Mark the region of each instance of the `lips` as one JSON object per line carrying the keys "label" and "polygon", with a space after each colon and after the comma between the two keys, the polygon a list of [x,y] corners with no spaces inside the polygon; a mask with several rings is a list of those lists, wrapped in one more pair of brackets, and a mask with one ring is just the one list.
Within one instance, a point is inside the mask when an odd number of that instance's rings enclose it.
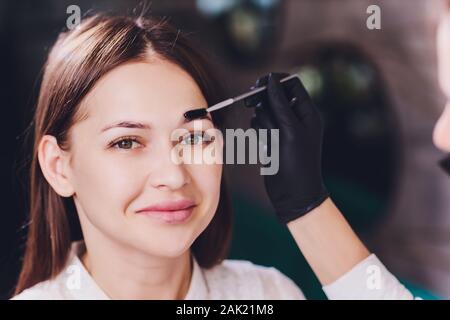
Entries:
{"label": "lips", "polygon": [[136,211],[137,214],[145,215],[152,218],[171,224],[184,222],[193,214],[193,210],[196,205],[194,202],[188,199],[181,199],[181,200],[161,202],[156,204],[145,207]]}
{"label": "lips", "polygon": [[157,212],[166,211],[168,212],[173,211],[177,211],[189,208],[195,206],[194,202],[188,199],[179,199],[181,200],[171,201],[167,201],[158,203],[138,210],[137,213],[152,211],[159,211]]}

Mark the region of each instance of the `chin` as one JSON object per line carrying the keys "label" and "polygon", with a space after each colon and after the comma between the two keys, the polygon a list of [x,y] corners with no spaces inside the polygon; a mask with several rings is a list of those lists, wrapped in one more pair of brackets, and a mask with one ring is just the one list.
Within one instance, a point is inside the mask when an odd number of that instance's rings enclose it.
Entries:
{"label": "chin", "polygon": [[181,256],[190,250],[191,245],[191,241],[187,243],[177,243],[176,245],[170,244],[166,244],[158,248],[159,254],[159,256],[162,256],[168,258],[177,258]]}
{"label": "chin", "polygon": [[164,235],[160,234],[152,238],[151,233],[147,233],[141,243],[138,247],[141,251],[145,252],[151,255],[169,258],[175,258],[179,257],[184,254],[189,250],[196,238],[192,233],[188,231],[184,232],[179,232],[182,230],[178,230],[178,232],[168,232]]}

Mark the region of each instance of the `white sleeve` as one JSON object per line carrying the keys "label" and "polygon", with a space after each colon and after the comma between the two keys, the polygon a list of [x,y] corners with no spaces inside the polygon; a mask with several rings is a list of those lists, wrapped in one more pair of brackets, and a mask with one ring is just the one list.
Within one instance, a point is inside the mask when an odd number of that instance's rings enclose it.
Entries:
{"label": "white sleeve", "polygon": [[332,283],[323,287],[323,290],[329,299],[336,300],[345,300],[349,299],[356,300],[410,300],[414,299],[413,295],[391,274],[374,254],[371,255],[359,263],[348,272]]}

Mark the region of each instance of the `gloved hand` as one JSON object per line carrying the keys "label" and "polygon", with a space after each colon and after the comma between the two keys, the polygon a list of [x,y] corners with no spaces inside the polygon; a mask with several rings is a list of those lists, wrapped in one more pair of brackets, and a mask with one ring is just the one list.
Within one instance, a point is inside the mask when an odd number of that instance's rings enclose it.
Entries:
{"label": "gloved hand", "polygon": [[259,79],[253,88],[267,85],[268,89],[254,96],[247,98],[244,102],[247,107],[256,107],[251,122],[252,129],[279,129],[279,171],[274,175],[264,175],[264,181],[266,190],[279,220],[283,223],[287,223],[307,213],[318,206],[328,198],[329,194],[323,183],[321,166],[321,155],[323,131],[322,121],[319,113],[299,79],[295,78],[282,83],[278,81],[289,74],[272,73]]}

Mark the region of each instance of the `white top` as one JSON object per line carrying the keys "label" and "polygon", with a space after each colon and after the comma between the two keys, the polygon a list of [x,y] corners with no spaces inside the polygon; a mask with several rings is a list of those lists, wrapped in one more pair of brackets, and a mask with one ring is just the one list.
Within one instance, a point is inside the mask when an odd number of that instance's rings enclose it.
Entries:
{"label": "white top", "polygon": [[[248,261],[226,260],[211,269],[202,269],[198,264],[195,258],[193,258],[193,271],[190,285],[185,300],[230,299],[242,300],[247,299],[259,300],[270,299],[285,299],[304,300],[305,298],[302,292],[293,281],[274,268],[256,265]],[[384,266],[373,253],[332,284],[322,287],[328,299],[413,299],[412,295]],[[79,255],[84,249],[84,242],[74,242],[67,265],[64,269],[56,278],[39,283],[17,295],[11,299],[97,299],[101,300],[110,299],[95,282],[79,259]]]}
{"label": "white top", "polygon": [[[282,299],[301,300],[305,299],[302,292],[293,281],[274,268],[256,265],[248,261],[226,260],[210,269],[202,269],[193,256],[193,270],[190,285],[185,300],[228,299],[235,299],[239,300],[248,299],[262,300],[267,299]],[[15,296],[11,299],[37,300],[46,299],[76,299],[80,300],[91,299],[105,300],[110,299],[104,291],[99,287],[81,262],[79,256],[84,249],[84,242],[73,242],[72,247],[67,265],[59,275],[53,279],[39,283]]]}
{"label": "white top", "polygon": [[422,299],[419,297],[414,298],[410,291],[405,288],[385,267],[375,255],[372,254],[362,261],[341,277],[331,284],[322,288],[329,299],[338,300],[354,300],[358,299],[371,300],[403,300]]}

